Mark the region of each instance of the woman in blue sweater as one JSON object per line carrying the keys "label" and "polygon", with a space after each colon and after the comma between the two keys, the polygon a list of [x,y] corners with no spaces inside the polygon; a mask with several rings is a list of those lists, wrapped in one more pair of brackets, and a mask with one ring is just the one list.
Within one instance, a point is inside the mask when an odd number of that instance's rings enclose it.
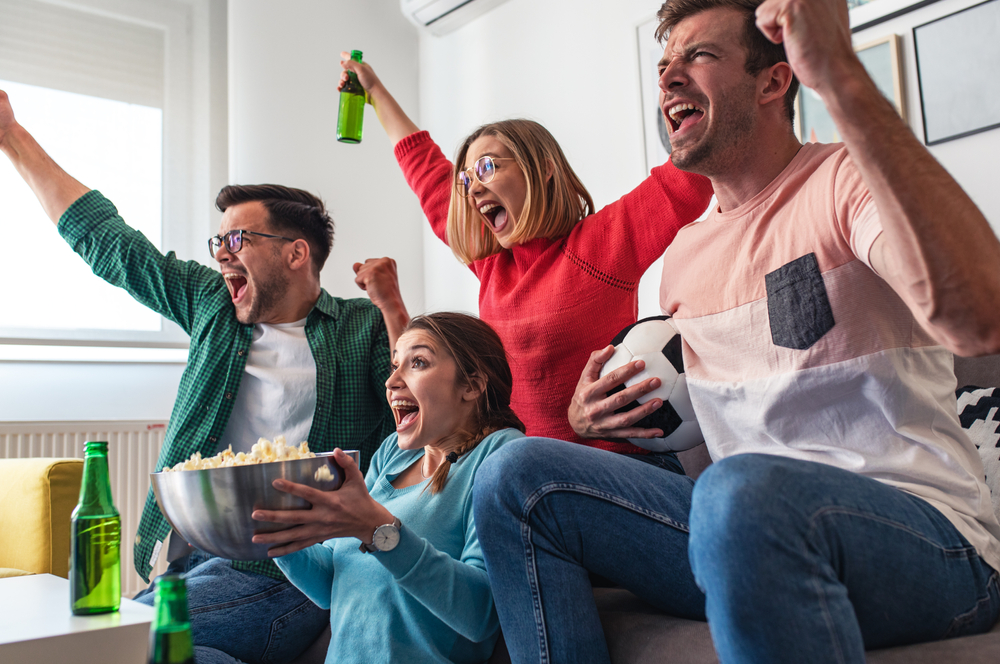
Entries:
{"label": "woman in blue sweater", "polygon": [[331,608],[331,637],[326,663],[389,661],[453,662],[485,662],[491,655],[500,630],[472,512],[472,489],[475,472],[486,456],[508,441],[523,436],[523,425],[510,407],[512,376],[500,338],[486,323],[465,314],[437,313],[413,319],[399,338],[393,356],[393,371],[386,383],[387,397],[395,415],[398,430],[387,438],[373,458],[366,479],[347,455],[338,450],[335,457],[346,472],[346,481],[338,491],[325,492],[278,480],[274,486],[312,502],[313,519],[290,512],[255,511],[254,519],[299,523],[289,530],[254,537],[254,541],[279,545],[270,550],[291,582],[321,607]]}

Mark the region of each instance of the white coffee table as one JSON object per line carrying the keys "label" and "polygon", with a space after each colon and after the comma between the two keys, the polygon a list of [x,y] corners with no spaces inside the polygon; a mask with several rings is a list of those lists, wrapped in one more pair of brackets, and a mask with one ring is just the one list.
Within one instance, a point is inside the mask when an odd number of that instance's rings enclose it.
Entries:
{"label": "white coffee table", "polygon": [[0,662],[23,663],[73,662],[77,664],[141,664],[146,661],[149,629],[154,614],[151,607],[123,598],[118,612],[85,616],[72,616],[69,603],[69,582],[63,578],[47,574],[0,579]]}

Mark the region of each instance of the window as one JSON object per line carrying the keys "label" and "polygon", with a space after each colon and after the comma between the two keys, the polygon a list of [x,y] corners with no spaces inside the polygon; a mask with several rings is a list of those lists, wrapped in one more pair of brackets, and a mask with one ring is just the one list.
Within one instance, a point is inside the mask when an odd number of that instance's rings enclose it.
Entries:
{"label": "window", "polygon": [[[198,251],[214,227],[210,203],[226,177],[225,144],[212,151],[226,135],[225,113],[225,81],[211,72],[225,72],[225,0],[133,0],[127,3],[110,3],[105,0],[0,0],[0,88],[9,93],[16,117],[63,168],[87,186],[99,190],[115,203],[127,223],[143,232],[158,248],[175,250],[179,257],[209,263]],[[134,301],[127,293],[94,276],[87,265],[62,240],[29,189],[6,159],[0,159],[0,229],[0,283],[4,284],[0,308],[0,343],[45,343],[185,346],[187,340],[176,326]]]}
{"label": "window", "polygon": [[[0,80],[0,88],[8,92],[17,118],[48,151],[55,161],[80,181],[98,189],[114,202],[125,219],[157,245],[161,245],[162,109]],[[126,292],[92,276],[88,267],[63,241],[9,161],[0,160],[0,197],[6,222],[3,229],[4,242],[0,244],[0,282],[6,285],[0,316],[0,328],[101,329],[160,331],[160,317],[131,298]]]}

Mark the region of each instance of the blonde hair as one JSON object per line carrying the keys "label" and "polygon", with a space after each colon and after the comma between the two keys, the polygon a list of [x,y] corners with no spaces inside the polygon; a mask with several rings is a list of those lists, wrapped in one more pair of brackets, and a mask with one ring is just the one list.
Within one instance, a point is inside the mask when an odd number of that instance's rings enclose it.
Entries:
{"label": "blonde hair", "polygon": [[[483,125],[467,137],[459,149],[454,164],[453,182],[457,182],[458,175],[463,169],[470,145],[481,136],[494,136],[511,152],[526,181],[526,191],[523,209],[509,238],[511,243],[518,244],[541,237],[555,238],[567,235],[579,221],[594,212],[593,200],[571,167],[556,140],[542,125],[527,119],[511,119]],[[500,252],[503,248],[492,232],[487,228],[469,196],[464,198],[453,184],[447,223],[448,245],[465,265]]]}

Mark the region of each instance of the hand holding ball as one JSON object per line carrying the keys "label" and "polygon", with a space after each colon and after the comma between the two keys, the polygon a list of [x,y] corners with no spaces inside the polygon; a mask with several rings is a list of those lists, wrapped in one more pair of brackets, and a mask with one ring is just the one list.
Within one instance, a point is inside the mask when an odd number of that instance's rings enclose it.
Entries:
{"label": "hand holding ball", "polygon": [[660,408],[637,422],[636,427],[661,429],[665,435],[659,438],[629,438],[629,442],[648,450],[657,452],[686,450],[704,441],[689,397],[681,352],[681,337],[669,316],[657,316],[643,319],[623,329],[612,341],[615,351],[611,358],[603,365],[600,375],[604,375],[635,360],[643,360],[646,368],[625,382],[609,391],[609,395],[652,377],[660,378],[660,387],[640,397],[617,411],[622,412],[630,410],[657,397],[664,403]]}

